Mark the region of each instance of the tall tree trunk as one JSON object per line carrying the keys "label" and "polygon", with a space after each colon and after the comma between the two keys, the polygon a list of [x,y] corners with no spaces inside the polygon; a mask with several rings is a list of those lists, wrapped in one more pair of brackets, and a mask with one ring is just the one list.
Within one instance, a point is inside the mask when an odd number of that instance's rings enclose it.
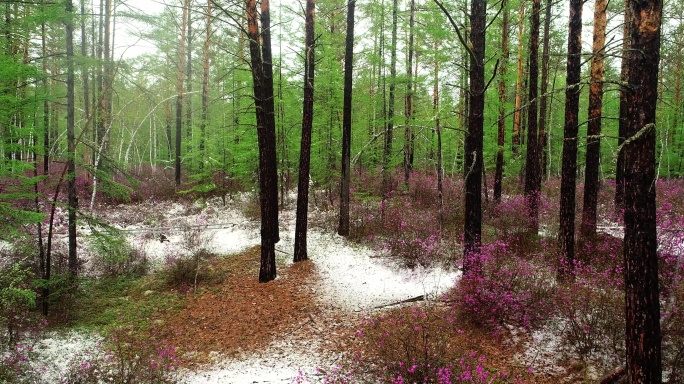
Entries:
{"label": "tall tree trunk", "polygon": [[408,45],[407,51],[408,56],[406,65],[407,75],[407,88],[405,98],[405,109],[404,146],[404,176],[406,188],[408,189],[410,174],[412,165],[412,161],[411,161],[413,149],[412,136],[413,136],[411,124],[412,120],[412,116],[413,78],[412,69],[414,50],[414,36],[415,0],[410,0],[409,28]]}
{"label": "tall tree trunk", "polygon": [[[277,176],[275,138],[275,125],[273,103],[273,94],[270,37],[270,5],[268,0],[263,0],[261,4],[261,23],[262,30],[260,36],[258,24],[258,17],[255,0],[245,0],[247,19],[247,27],[256,111],[257,133],[259,152],[259,171],[261,223],[261,256],[259,276],[259,282],[268,282],[276,278],[275,249],[276,237],[278,233],[277,224]],[[260,48],[260,41],[264,46]],[[270,110],[268,104],[270,100]]]}
{"label": "tall tree trunk", "polygon": [[307,250],[307,225],[308,203],[310,160],[311,138],[313,119],[314,87],[314,73],[315,61],[314,44],[315,0],[307,0],[306,5],[305,28],[305,51],[304,92],[302,127],[302,133],[300,151],[299,173],[294,252],[294,262],[302,261],[308,259]]}
{"label": "tall tree trunk", "polygon": [[517,74],[515,98],[514,120],[513,124],[512,147],[512,152],[517,155],[520,144],[521,125],[522,117],[522,100],[524,71],[523,70],[524,24],[525,6],[525,2],[521,0],[519,9],[518,32],[518,42],[517,65]]}
{"label": "tall tree trunk", "polygon": [[464,235],[464,262],[463,269],[464,273],[481,273],[479,257],[481,242],[482,220],[482,196],[483,138],[485,86],[484,71],[485,38],[486,18],[486,0],[472,0],[470,17],[471,31],[470,35],[472,50],[470,58],[470,93],[469,122],[465,145],[465,212]]}
{"label": "tall tree trunk", "polygon": [[[88,65],[81,65],[82,71],[83,92],[84,102],[83,106],[84,114],[84,121],[90,121],[90,112],[89,75]],[[81,22],[80,20],[81,34],[81,56],[85,59],[87,56],[87,38],[85,22],[86,21],[85,0],[80,0],[80,14]],[[91,156],[89,153],[89,149],[85,149],[83,158],[86,165],[90,160]]]}
{"label": "tall tree trunk", "polygon": [[[102,94],[103,90],[104,68],[104,51],[103,47],[104,43],[104,30],[105,0],[99,0],[99,12],[97,26],[97,39],[96,48],[97,65],[95,79],[94,99],[98,102],[92,106],[96,117],[96,125],[92,133],[92,140],[95,145],[100,142],[100,138],[104,136],[104,126],[105,124],[103,114],[103,99]],[[93,156],[91,160],[95,167],[99,167],[96,160],[97,156],[96,151],[93,151]],[[97,177],[96,172],[94,177]]]}
{"label": "tall tree trunk", "polygon": [[[682,61],[682,46],[684,43],[684,36],[680,33],[678,33],[675,38],[676,52],[675,85],[674,104],[675,109],[674,114],[672,127],[674,127],[673,135],[677,135],[677,131],[679,127],[679,120],[681,115],[682,91],[682,68],[683,70]],[[675,145],[676,150],[678,150],[680,154],[676,173],[681,174],[683,156],[681,156],[682,139],[680,135],[679,143]]]}
{"label": "tall tree trunk", "polygon": [[175,184],[179,186],[181,182],[181,173],[182,131],[182,120],[184,84],[185,64],[185,54],[186,34],[188,22],[188,16],[189,0],[184,0],[182,15],[181,31],[179,53],[178,76],[176,105],[175,152]]}
{"label": "tall tree trunk", "polygon": [[583,200],[583,207],[581,227],[581,233],[585,238],[595,236],[597,223],[597,210],[599,187],[600,143],[603,90],[605,45],[606,35],[606,16],[607,0],[596,0],[594,13],[593,56],[591,62],[591,72],[588,114],[587,143],[586,153],[585,178]]}
{"label": "tall tree trunk", "polygon": [[[439,60],[435,54],[433,87],[433,113],[435,121],[435,128],[437,139],[437,160],[436,165],[438,200],[438,221],[440,234],[442,233],[444,224],[443,211],[443,175],[442,152],[442,141],[441,126],[439,110]],[[434,46],[434,51],[439,53],[439,41],[435,39]]]}
{"label": "tall tree trunk", "polygon": [[545,15],[543,35],[542,67],[541,72],[541,94],[539,112],[539,130],[538,134],[539,146],[539,155],[541,163],[540,170],[542,177],[547,174],[548,155],[548,151],[546,147],[547,139],[547,135],[546,131],[548,110],[547,109],[549,98],[548,90],[550,65],[550,28],[551,18],[552,0],[547,0],[545,6]]}
{"label": "tall tree trunk", "polygon": [[165,123],[166,142],[167,156],[167,161],[171,162],[173,151],[173,136],[171,127],[172,123],[171,105],[169,101],[164,101]]}
{"label": "tall tree trunk", "polygon": [[502,6],[504,9],[502,19],[502,42],[501,49],[502,55],[499,70],[499,106],[498,110],[499,114],[499,118],[497,122],[498,127],[497,142],[498,148],[496,160],[496,168],[494,182],[494,200],[500,203],[502,191],[502,184],[504,164],[505,132],[506,109],[505,106],[507,100],[506,89],[506,80],[509,56],[509,39],[508,35],[509,23],[509,11],[508,0],[504,0]]}
{"label": "tall tree trunk", "polygon": [[66,0],[66,20],[65,24],[66,34],[67,78],[67,144],[68,148],[67,153],[68,205],[68,268],[71,278],[75,278],[78,273],[76,218],[77,203],[76,188],[75,157],[75,94],[73,33],[73,5],[71,0]]}
{"label": "tall tree trunk", "polygon": [[[104,97],[101,98],[101,110],[102,118],[101,135],[97,138],[103,143],[102,147],[105,155],[109,153],[109,135],[106,133],[109,129],[112,117],[111,110],[113,90],[112,91],[113,77],[113,68],[111,47],[112,27],[113,0],[105,0],[105,7],[103,45],[103,58],[104,64],[102,82],[102,92],[104,92]],[[95,165],[99,168],[100,164]]]}
{"label": "tall tree trunk", "polygon": [[[625,10],[623,28],[623,46],[620,81],[623,85],[627,83],[629,76],[629,67],[628,63],[630,38],[633,22],[629,0],[625,0]],[[620,214],[625,207],[624,172],[624,163],[625,151],[620,151],[617,156],[616,173],[616,178],[615,207],[616,213]],[[623,86],[620,90],[620,117],[618,125],[618,147],[623,145],[626,135],[626,131],[627,121],[624,120],[627,115],[627,89]]]}
{"label": "tall tree trunk", "polygon": [[[263,103],[262,108],[265,112],[266,124],[266,153],[268,160],[265,164],[267,174],[268,188],[267,190],[269,202],[274,207],[269,207],[268,211],[270,215],[269,222],[269,226],[274,243],[279,241],[278,215],[277,162],[275,126],[274,90],[273,81],[272,54],[271,42],[270,5],[270,0],[262,0],[260,9],[261,11],[261,45],[263,65],[264,96],[262,100]],[[269,263],[272,263],[273,277],[275,279],[275,259],[269,259]]]}
{"label": "tall tree trunk", "polygon": [[347,27],[346,34],[344,68],[345,72],[344,83],[343,108],[342,150],[340,208],[340,214],[338,232],[339,236],[349,236],[350,230],[350,189],[351,167],[351,141],[352,107],[353,54],[354,34],[354,13],[356,0],[349,0],[347,14]]}
{"label": "tall tree trunk", "polygon": [[192,153],[192,138],[193,134],[192,119],[192,45],[193,38],[192,19],[191,13],[192,15],[193,0],[189,0],[187,8],[188,8],[187,21],[187,39],[186,52],[187,58],[185,72],[186,94],[185,119],[186,153],[188,154]]}
{"label": "tall tree trunk", "polygon": [[[47,175],[49,172],[50,136],[50,106],[48,100],[49,89],[48,76],[44,76],[42,82],[43,87],[45,94],[45,98],[43,102],[43,160],[43,174]],[[48,54],[47,47],[47,38],[46,25],[45,21],[41,21],[41,34],[42,64],[43,73],[47,75],[48,71],[47,58]]]}
{"label": "tall tree trunk", "polygon": [[630,36],[629,54],[627,58],[628,70],[627,104],[626,115],[622,116],[626,124],[625,141],[621,152],[624,152],[625,210],[624,220],[625,224],[624,246],[626,313],[626,355],[627,375],[630,383],[662,383],[660,311],[659,294],[656,216],[656,109],[658,97],[658,72],[660,56],[660,35],[663,1],[659,0],[629,0],[628,5],[631,14],[632,26]]}
{"label": "tall tree trunk", "polygon": [[560,271],[562,276],[567,276],[567,274],[574,270],[575,254],[575,208],[577,160],[578,112],[579,112],[580,78],[582,11],[582,0],[571,0],[569,16],[569,33],[568,40],[566,94],[564,135],[563,145],[560,206],[560,221],[559,240],[561,259]]}
{"label": "tall tree trunk", "polygon": [[199,143],[200,157],[199,167],[200,171],[203,170],[206,155],[205,150],[206,128],[208,117],[208,94],[210,46],[210,39],[212,34],[211,30],[212,12],[212,0],[207,0],[206,13],[206,28],[204,45],[203,50],[203,65],[202,88],[202,113],[200,129],[200,139]]}
{"label": "tall tree trunk", "polygon": [[539,227],[539,199],[541,175],[537,130],[538,78],[539,72],[538,63],[540,18],[541,0],[533,0],[533,6],[530,21],[529,68],[529,92],[527,140],[526,168],[525,179],[525,194],[527,205],[529,222],[532,233],[537,234]]}
{"label": "tall tree trunk", "polygon": [[383,154],[383,195],[387,196],[391,189],[391,168],[392,147],[394,123],[394,107],[396,83],[396,63],[397,35],[398,13],[398,0],[393,0],[392,15],[392,30],[390,60],[390,73],[389,96],[387,108],[387,117],[385,135],[385,142]]}

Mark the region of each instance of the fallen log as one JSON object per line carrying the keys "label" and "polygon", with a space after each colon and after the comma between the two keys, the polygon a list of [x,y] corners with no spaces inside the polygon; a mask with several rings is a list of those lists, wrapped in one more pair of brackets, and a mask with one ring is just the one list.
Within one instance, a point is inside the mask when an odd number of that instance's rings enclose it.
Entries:
{"label": "fallen log", "polygon": [[420,295],[411,298],[391,303],[387,304],[380,305],[373,307],[373,309],[377,309],[384,308],[401,304],[414,302],[423,301],[425,300],[425,295]]}

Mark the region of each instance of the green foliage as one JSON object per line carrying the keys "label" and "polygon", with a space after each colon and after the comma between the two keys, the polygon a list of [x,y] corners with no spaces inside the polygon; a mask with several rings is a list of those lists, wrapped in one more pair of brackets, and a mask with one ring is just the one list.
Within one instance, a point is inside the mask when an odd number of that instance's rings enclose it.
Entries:
{"label": "green foliage", "polygon": [[10,321],[6,314],[24,308],[30,309],[36,306],[36,293],[30,289],[29,281],[32,277],[31,271],[27,268],[22,266],[22,262],[13,262],[10,266],[3,268],[0,272],[0,319],[6,322]]}
{"label": "green foliage", "polygon": [[133,326],[137,329],[144,329],[150,326],[153,321],[161,317],[163,313],[177,311],[183,304],[181,297],[176,293],[165,290],[162,282],[154,274],[146,277],[116,276],[82,280],[73,301],[78,313],[73,320],[73,326],[77,328],[82,327],[89,329],[102,329],[106,331],[121,326]]}
{"label": "green foliage", "polygon": [[129,244],[126,238],[125,233],[110,226],[99,227],[92,227],[92,232],[88,238],[92,249],[95,253],[95,268],[101,273],[106,276],[115,276],[128,274],[135,276],[140,276],[146,273],[149,267],[149,263],[145,255],[140,253]]}

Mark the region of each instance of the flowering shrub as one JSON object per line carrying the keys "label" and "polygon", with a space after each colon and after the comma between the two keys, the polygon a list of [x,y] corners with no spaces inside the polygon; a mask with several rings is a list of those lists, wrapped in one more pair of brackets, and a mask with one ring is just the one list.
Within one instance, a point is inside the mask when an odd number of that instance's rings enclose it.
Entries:
{"label": "flowering shrub", "polygon": [[162,384],[179,382],[177,371],[181,361],[174,346],[157,336],[156,331],[152,325],[145,333],[145,337],[141,337],[132,329],[122,328],[116,329],[105,344],[99,343],[95,349],[82,352],[72,357],[69,362],[67,370],[61,375],[60,384],[93,384],[105,382],[118,384],[141,383]]}
{"label": "flowering shrub", "polygon": [[357,383],[361,382],[406,383],[454,383],[458,382],[479,383],[489,383],[506,382],[508,375],[501,373],[496,373],[488,368],[485,356],[470,348],[469,337],[453,327],[453,319],[437,311],[421,307],[411,307],[364,319],[358,331],[356,339],[361,346],[345,364],[336,366],[324,374],[324,383]]}
{"label": "flowering shrub", "polygon": [[504,323],[529,328],[539,327],[549,316],[554,309],[553,291],[555,270],[529,255],[526,259],[516,257],[509,252],[507,243],[501,242],[483,245],[478,260],[482,273],[468,273],[462,277],[453,293],[453,310],[464,318],[478,325],[498,327]]}
{"label": "flowering shrub", "polygon": [[[17,309],[3,314],[9,325],[8,333],[2,333],[0,339],[0,382],[6,383],[17,382],[38,382],[30,364],[36,342],[41,338],[47,325],[47,321],[26,310],[21,310]],[[4,337],[11,335],[13,337]]]}
{"label": "flowering shrub", "polygon": [[617,285],[615,279],[608,281],[599,277],[600,275],[584,277],[578,277],[575,282],[564,287],[560,287],[558,293],[559,297],[558,302],[563,304],[559,306],[561,322],[560,326],[561,342],[568,347],[583,361],[596,361],[610,370],[624,360],[625,353],[624,340],[624,292]]}
{"label": "flowering shrub", "polygon": [[382,226],[381,247],[393,258],[400,260],[402,264],[412,267],[419,265],[428,265],[434,262],[444,260],[448,254],[448,249],[442,243],[439,225],[432,212],[421,212],[405,208],[411,205],[402,198],[396,198],[391,202],[380,208],[384,213],[384,219]]}
{"label": "flowering shrub", "polygon": [[168,286],[173,287],[182,292],[185,292],[196,288],[197,283],[211,279],[215,264],[217,260],[216,255],[203,249],[192,254],[186,255],[172,254],[167,256],[165,262],[165,266],[160,272],[162,278]]}

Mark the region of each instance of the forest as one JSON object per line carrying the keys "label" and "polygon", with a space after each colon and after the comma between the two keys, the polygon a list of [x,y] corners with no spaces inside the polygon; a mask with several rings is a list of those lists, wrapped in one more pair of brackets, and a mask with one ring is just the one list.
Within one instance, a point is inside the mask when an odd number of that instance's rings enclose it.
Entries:
{"label": "forest", "polygon": [[684,4],[659,0],[449,0],[0,0],[0,251],[0,382],[5,383],[546,383],[684,383],[684,124],[683,120]]}

